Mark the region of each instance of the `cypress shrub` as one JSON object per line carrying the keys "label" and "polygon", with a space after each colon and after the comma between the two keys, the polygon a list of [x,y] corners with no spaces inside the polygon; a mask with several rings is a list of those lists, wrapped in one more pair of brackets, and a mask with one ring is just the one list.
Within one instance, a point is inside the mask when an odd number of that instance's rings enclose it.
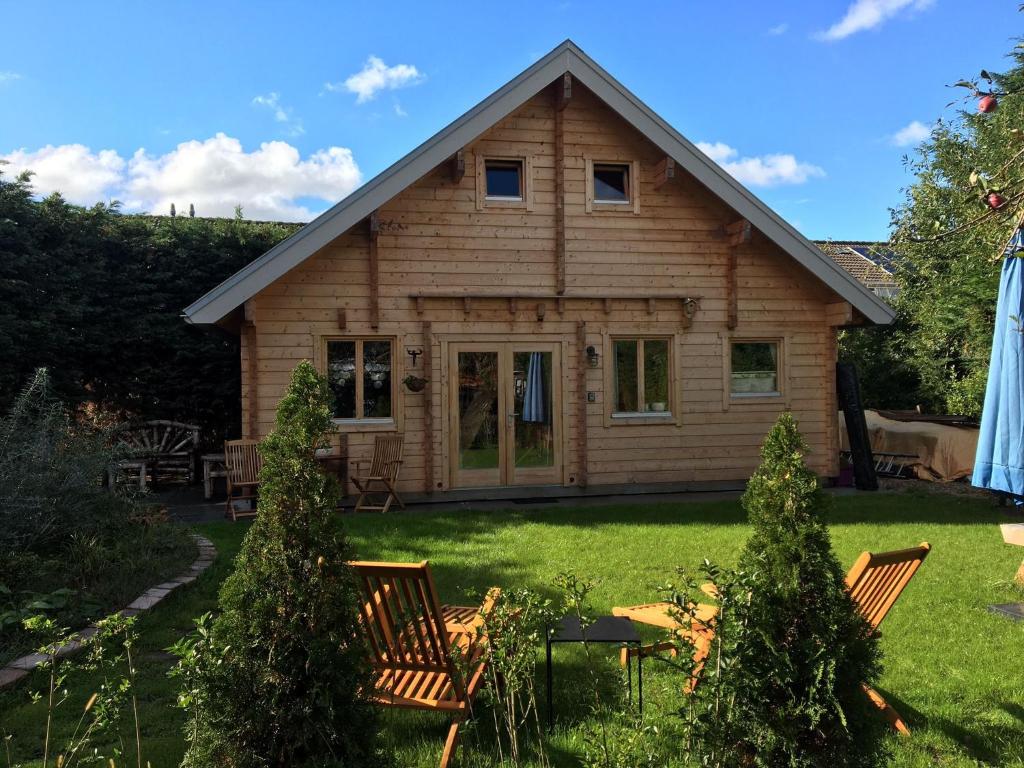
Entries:
{"label": "cypress shrub", "polygon": [[200,621],[199,632],[176,649],[181,659],[177,674],[185,680],[180,702],[189,710],[190,745],[185,766],[291,766],[328,764],[342,766],[377,764],[373,757],[376,730],[373,711],[361,695],[367,683],[364,649],[358,633],[358,594],[352,569],[346,564],[353,554],[335,519],[340,494],[337,480],[321,472],[314,455],[332,429],[329,387],[309,362],[302,362],[294,370],[288,392],[278,407],[276,429],[259,447],[263,462],[256,521],[246,535],[232,575],[223,584],[219,597],[220,615]]}
{"label": "cypress shrub", "polygon": [[816,475],[803,463],[807,447],[791,414],[782,414],[762,446],[761,465],[750,480],[742,501],[754,530],[741,556],[740,566],[749,587],[749,600],[737,602],[734,618],[738,626],[731,654],[730,687],[735,707],[732,720],[740,763],[767,766],[845,766],[873,764],[878,761],[883,721],[870,707],[860,685],[873,682],[881,671],[878,645],[846,590],[843,571],[832,550],[825,519],[831,498],[820,489]]}

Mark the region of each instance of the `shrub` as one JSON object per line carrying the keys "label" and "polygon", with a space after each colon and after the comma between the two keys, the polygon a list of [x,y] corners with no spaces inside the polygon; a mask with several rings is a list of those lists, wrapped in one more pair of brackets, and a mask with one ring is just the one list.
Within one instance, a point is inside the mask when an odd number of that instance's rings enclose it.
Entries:
{"label": "shrub", "polygon": [[200,623],[199,633],[175,648],[181,660],[177,673],[185,682],[180,702],[189,711],[186,765],[275,766],[320,765],[327,761],[344,766],[370,764],[375,737],[374,715],[359,692],[366,689],[364,650],[357,633],[358,595],[352,569],[346,564],[352,554],[334,519],[339,493],[337,481],[321,472],[314,456],[332,427],[328,384],[307,361],[295,368],[288,391],[278,408],[276,430],[259,446],[263,462],[257,520],[245,536],[234,573],[226,580],[219,595],[220,616]]}
{"label": "shrub", "polygon": [[763,442],[761,465],[750,480],[742,501],[754,530],[741,556],[740,567],[748,599],[734,602],[732,641],[725,639],[730,664],[726,686],[735,709],[728,721],[736,747],[732,750],[736,763],[766,766],[841,766],[871,764],[878,759],[880,718],[871,713],[860,684],[874,682],[879,672],[880,658],[877,643],[846,590],[843,571],[832,550],[824,518],[830,499],[819,487],[816,477],[803,461],[807,447],[791,414],[783,414]]}

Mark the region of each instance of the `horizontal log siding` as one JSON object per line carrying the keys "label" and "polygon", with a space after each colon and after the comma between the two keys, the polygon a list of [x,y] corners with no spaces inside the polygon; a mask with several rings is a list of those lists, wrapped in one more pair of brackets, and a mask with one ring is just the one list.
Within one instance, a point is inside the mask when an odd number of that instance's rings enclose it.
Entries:
{"label": "horizontal log siding", "polygon": [[[677,334],[677,424],[608,425],[605,415],[605,360],[586,371],[587,389],[597,394],[597,402],[587,404],[587,485],[746,479],[756,466],[760,443],[783,404],[723,403],[723,347],[728,305],[726,270],[728,247],[719,234],[722,226],[738,218],[678,168],[675,179],[655,190],[654,168],[663,155],[577,83],[564,115],[566,279],[567,294],[646,296],[648,291],[701,297],[691,329],[682,331],[679,302],[659,300],[652,316],[643,302],[615,299],[608,314],[602,301],[569,301],[563,314],[547,299],[544,322],[537,322],[536,301],[520,300],[514,317],[502,300],[475,300],[468,316],[461,301],[428,300],[422,317],[408,297],[411,292],[556,292],[554,106],[549,94],[540,94],[466,148],[467,173],[455,184],[445,163],[379,210],[379,334],[397,338],[394,376],[398,382],[408,373],[428,376],[432,383],[434,480],[447,488],[448,385],[440,340],[460,333],[563,341],[565,477],[579,473],[576,322],[586,321],[587,343],[603,351],[604,335],[625,331]],[[826,325],[825,305],[837,297],[756,233],[737,253],[738,325],[734,335],[742,337],[786,336],[787,400],[811,446],[810,464],[821,474],[835,473],[834,331]],[[292,368],[301,359],[320,359],[316,341],[324,335],[371,335],[367,234],[365,225],[341,237],[254,298],[258,348],[258,397],[250,396],[246,347],[243,343],[243,414],[255,405],[260,434],[269,433]],[[476,206],[476,155],[531,157],[533,210]],[[585,157],[595,160],[640,161],[640,211],[586,211]],[[424,491],[422,397],[399,388],[397,404],[407,445],[399,489]],[[422,347],[422,320],[430,319],[435,340],[429,373],[411,367],[406,347]],[[351,455],[368,458],[375,433],[358,431],[348,435]],[[338,330],[338,309],[345,309],[347,329]]]}

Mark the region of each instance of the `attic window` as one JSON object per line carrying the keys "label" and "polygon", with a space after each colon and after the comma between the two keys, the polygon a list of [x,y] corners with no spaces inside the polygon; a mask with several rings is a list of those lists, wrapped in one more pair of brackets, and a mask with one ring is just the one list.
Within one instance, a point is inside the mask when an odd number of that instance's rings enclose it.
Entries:
{"label": "attic window", "polygon": [[600,203],[627,204],[630,202],[629,164],[612,164],[594,163],[593,168],[594,202]]}
{"label": "attic window", "polygon": [[488,159],[485,163],[486,198],[490,200],[523,201],[523,162],[519,160],[492,160]]}

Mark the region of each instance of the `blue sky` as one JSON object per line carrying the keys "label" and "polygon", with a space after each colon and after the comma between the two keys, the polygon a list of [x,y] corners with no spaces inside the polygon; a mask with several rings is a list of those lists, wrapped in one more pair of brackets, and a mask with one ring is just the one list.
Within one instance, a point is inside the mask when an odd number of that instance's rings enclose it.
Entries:
{"label": "blue sky", "polygon": [[690,139],[701,145],[810,238],[883,239],[907,178],[901,159],[956,94],[944,86],[984,68],[1000,70],[1023,21],[1013,0],[845,0],[810,2],[681,2],[434,3],[248,2],[0,2],[6,32],[0,52],[0,152],[11,170],[34,167],[40,192],[58,189],[77,203],[119,198],[129,210],[186,210],[191,201],[200,215],[228,214],[238,202],[249,217],[306,219],[399,158],[568,37]]}

